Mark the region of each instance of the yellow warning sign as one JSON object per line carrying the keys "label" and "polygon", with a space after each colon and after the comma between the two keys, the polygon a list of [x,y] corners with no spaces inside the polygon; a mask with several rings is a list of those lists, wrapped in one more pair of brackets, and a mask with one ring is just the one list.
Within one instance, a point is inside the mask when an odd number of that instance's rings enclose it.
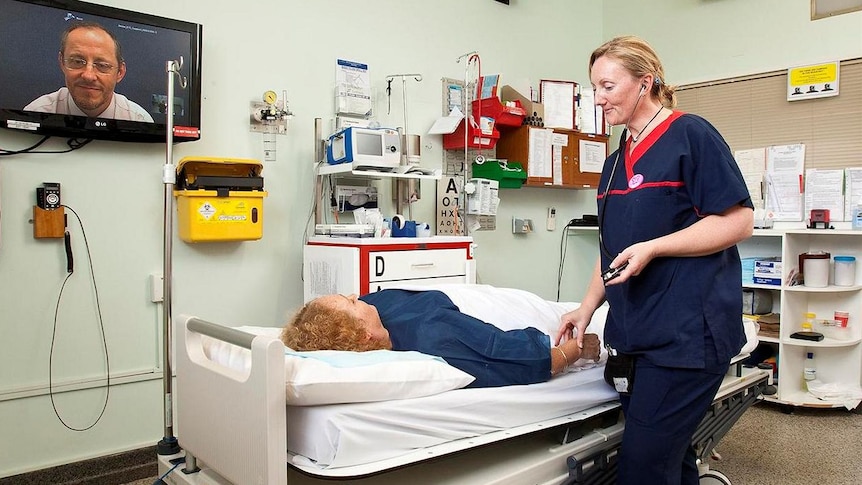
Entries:
{"label": "yellow warning sign", "polygon": [[790,101],[838,95],[839,87],[839,66],[838,62],[831,62],[822,64],[797,67],[788,70],[787,99]]}

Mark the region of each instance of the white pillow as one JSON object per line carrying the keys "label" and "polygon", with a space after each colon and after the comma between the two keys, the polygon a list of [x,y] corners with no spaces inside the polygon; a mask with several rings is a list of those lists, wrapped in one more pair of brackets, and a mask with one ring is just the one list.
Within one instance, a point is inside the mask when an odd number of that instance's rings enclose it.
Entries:
{"label": "white pillow", "polygon": [[[450,365],[440,358],[416,352],[384,351],[354,352],[330,351],[298,352],[285,348],[285,364],[287,404],[300,406],[357,402],[366,402],[421,397],[464,387],[473,381],[474,377]],[[251,354],[249,350],[202,335],[203,352],[213,361],[228,368],[247,372],[251,365]],[[242,326],[235,329],[252,334],[278,338],[282,329],[275,327],[262,327]]]}

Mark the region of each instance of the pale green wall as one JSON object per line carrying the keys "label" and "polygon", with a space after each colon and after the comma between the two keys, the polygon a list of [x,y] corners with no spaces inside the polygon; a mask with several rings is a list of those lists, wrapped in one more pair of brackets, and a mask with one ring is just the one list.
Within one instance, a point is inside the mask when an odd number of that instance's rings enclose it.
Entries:
{"label": "pale green wall", "polygon": [[[441,113],[441,77],[464,79],[464,66],[455,60],[467,51],[480,51],[484,73],[501,73],[504,82],[539,77],[585,81],[584,57],[601,39],[600,24],[576,26],[582,17],[600,18],[600,1],[583,2],[576,12],[568,0],[522,1],[508,7],[491,0],[259,1],[102,0],[98,2],[204,24],[203,77],[203,140],[175,146],[175,160],[188,156],[262,157],[262,136],[248,132],[249,101],[258,100],[266,89],[287,90],[293,117],[288,135],[277,137],[278,161],[266,163],[263,172],[269,196],[265,201],[264,239],[258,242],[194,245],[174,242],[174,310],[229,324],[279,325],[301,302],[301,243],[312,196],[313,118],[332,118],[335,59],[342,58],[369,63],[373,86],[383,95],[386,74],[421,72],[425,81],[408,85],[410,130],[423,133]],[[61,155],[23,155],[0,158],[0,225],[0,430],[0,477],[155,443],[163,436],[159,347],[160,306],[149,302],[148,275],[161,270],[164,146],[96,141],[77,152]],[[45,394],[54,305],[66,270],[62,242],[33,240],[30,219],[36,186],[46,181],[62,182],[64,202],[81,214],[89,240],[107,336],[114,380],[105,417],[93,430],[77,433],[63,429]],[[82,238],[75,221],[71,222],[76,269],[63,297],[54,358],[55,382],[102,386],[103,357]],[[58,407],[71,426],[86,426],[97,417],[105,393],[101,389],[56,395]],[[489,250],[500,243],[488,242],[478,261],[484,282],[547,288],[556,270],[530,266],[532,282],[509,280]],[[561,216],[571,218],[580,193],[552,191],[521,198],[519,212],[528,215],[552,204],[560,208]],[[386,100],[381,95],[377,108],[383,125],[401,125],[401,86],[394,85],[391,116],[386,114]],[[434,184],[426,182],[414,214],[418,220],[434,220]],[[0,147],[17,150],[36,142],[33,136],[0,129]],[[439,137],[423,138],[423,164],[439,168],[442,156]],[[546,244],[543,237],[514,242],[509,231],[498,232],[506,250],[538,248]],[[134,383],[120,384],[119,376],[128,375]],[[546,46],[538,40],[556,39]]]}
{"label": "pale green wall", "polygon": [[[294,116],[288,134],[278,138],[278,160],[264,166],[267,191],[264,239],[257,242],[190,246],[177,240],[174,247],[174,310],[229,324],[278,325],[301,301],[301,240],[310,204],[313,118],[331,118],[335,58],[368,62],[373,84],[382,94],[385,74],[421,72],[425,81],[409,85],[409,127],[429,127],[441,109],[440,77],[463,78],[463,65],[454,62],[459,55],[478,49],[484,73],[500,72],[506,80],[572,79],[587,85],[586,63],[590,50],[609,37],[623,32],[643,35],[658,48],[672,83],[718,78],[828,60],[862,56],[862,13],[809,23],[808,1],[670,0],[652,2],[543,0],[514,0],[509,8],[490,0],[376,1],[233,1],[105,0],[100,3],[198,22],[204,25],[203,141],[177,145],[174,159],[190,156],[262,157],[261,135],[248,133],[248,104],[268,89],[286,90]],[[154,444],[162,435],[159,335],[160,308],[149,301],[148,274],[161,270],[163,146],[95,142],[80,151],[63,155],[28,155],[0,158],[0,430],[0,476]],[[45,395],[53,309],[66,266],[61,243],[33,240],[30,219],[35,187],[45,181],[62,182],[64,201],[82,215],[90,244],[110,351],[112,375],[130,382],[113,388],[105,417],[93,430],[79,433],[64,430],[58,422]],[[547,206],[558,208],[558,227],[584,213],[595,213],[594,191],[523,189],[503,192],[497,231],[476,234],[479,278],[485,283],[525,288],[554,299],[562,231],[548,232],[543,228]],[[78,270],[64,293],[55,359],[55,379],[99,385],[104,368],[82,237],[72,229]],[[595,236],[570,236],[562,299],[579,299],[595,254]],[[58,395],[58,408],[72,425],[89,424],[99,412],[104,389]],[[439,139],[423,136],[423,164],[438,167],[442,156]],[[36,141],[30,136],[0,129],[0,147],[21,149]],[[426,183],[414,218],[433,220],[433,188]],[[515,237],[509,230],[513,215],[535,219],[537,233]],[[381,115],[383,123],[401,123],[400,91],[395,87],[391,116]],[[386,113],[382,97],[377,112]]]}

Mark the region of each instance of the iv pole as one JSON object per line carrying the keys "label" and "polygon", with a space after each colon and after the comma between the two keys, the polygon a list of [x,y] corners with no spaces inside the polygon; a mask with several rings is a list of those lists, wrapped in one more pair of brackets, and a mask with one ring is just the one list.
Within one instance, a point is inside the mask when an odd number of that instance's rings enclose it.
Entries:
{"label": "iv pole", "polygon": [[178,61],[166,61],[167,85],[166,114],[166,157],[163,169],[164,195],[163,283],[163,364],[162,368],[164,397],[164,436],[157,446],[157,454],[162,455],[170,455],[179,453],[180,449],[178,442],[173,433],[172,403],[172,369],[170,361],[172,331],[171,306],[171,298],[173,222],[173,189],[176,179],[176,168],[173,161],[174,94],[174,74],[179,78],[181,88],[185,88],[188,80],[180,74],[184,59],[180,57]]}
{"label": "iv pole", "polygon": [[[475,61],[479,72],[477,79],[481,74],[481,66],[478,51],[472,51],[462,55],[457,58],[456,63],[460,63],[462,59],[465,59],[464,83],[464,106],[465,110],[464,117],[465,126],[464,135],[464,161],[463,169],[464,173],[460,192],[462,195],[459,199],[457,210],[465,209],[461,213],[466,219],[466,196],[465,192],[472,164],[468,162],[469,152],[469,145],[472,117],[472,105],[469,92],[470,82],[469,72],[471,64]],[[458,232],[463,231],[463,235],[469,235],[469,233],[465,218],[463,226]],[[462,216],[457,216],[455,221],[457,225],[457,219]]]}
{"label": "iv pole", "polygon": [[[407,98],[406,93],[407,79],[411,77],[417,82],[421,82],[423,78],[421,74],[395,74],[386,76],[386,81],[388,82],[396,78],[400,78],[402,82],[403,131],[402,137],[403,150],[401,164],[404,166],[409,165],[411,155],[410,150],[409,130],[407,124],[408,119],[407,110]],[[396,212],[400,214],[404,212],[402,205],[407,198],[406,194],[410,192],[410,184],[415,182],[408,180],[398,180],[396,183]],[[407,201],[409,213],[409,217],[412,221],[412,206]]]}

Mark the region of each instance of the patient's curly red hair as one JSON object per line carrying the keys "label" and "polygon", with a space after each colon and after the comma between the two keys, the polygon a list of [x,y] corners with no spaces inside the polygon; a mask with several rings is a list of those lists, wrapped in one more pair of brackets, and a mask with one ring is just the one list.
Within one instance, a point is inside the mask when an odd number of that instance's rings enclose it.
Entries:
{"label": "patient's curly red hair", "polygon": [[284,328],[281,335],[281,339],[285,345],[296,351],[328,350],[361,351],[375,350],[383,348],[381,344],[368,338],[367,332],[361,321],[348,313],[331,307],[319,298],[308,303],[295,314],[291,320]]}

